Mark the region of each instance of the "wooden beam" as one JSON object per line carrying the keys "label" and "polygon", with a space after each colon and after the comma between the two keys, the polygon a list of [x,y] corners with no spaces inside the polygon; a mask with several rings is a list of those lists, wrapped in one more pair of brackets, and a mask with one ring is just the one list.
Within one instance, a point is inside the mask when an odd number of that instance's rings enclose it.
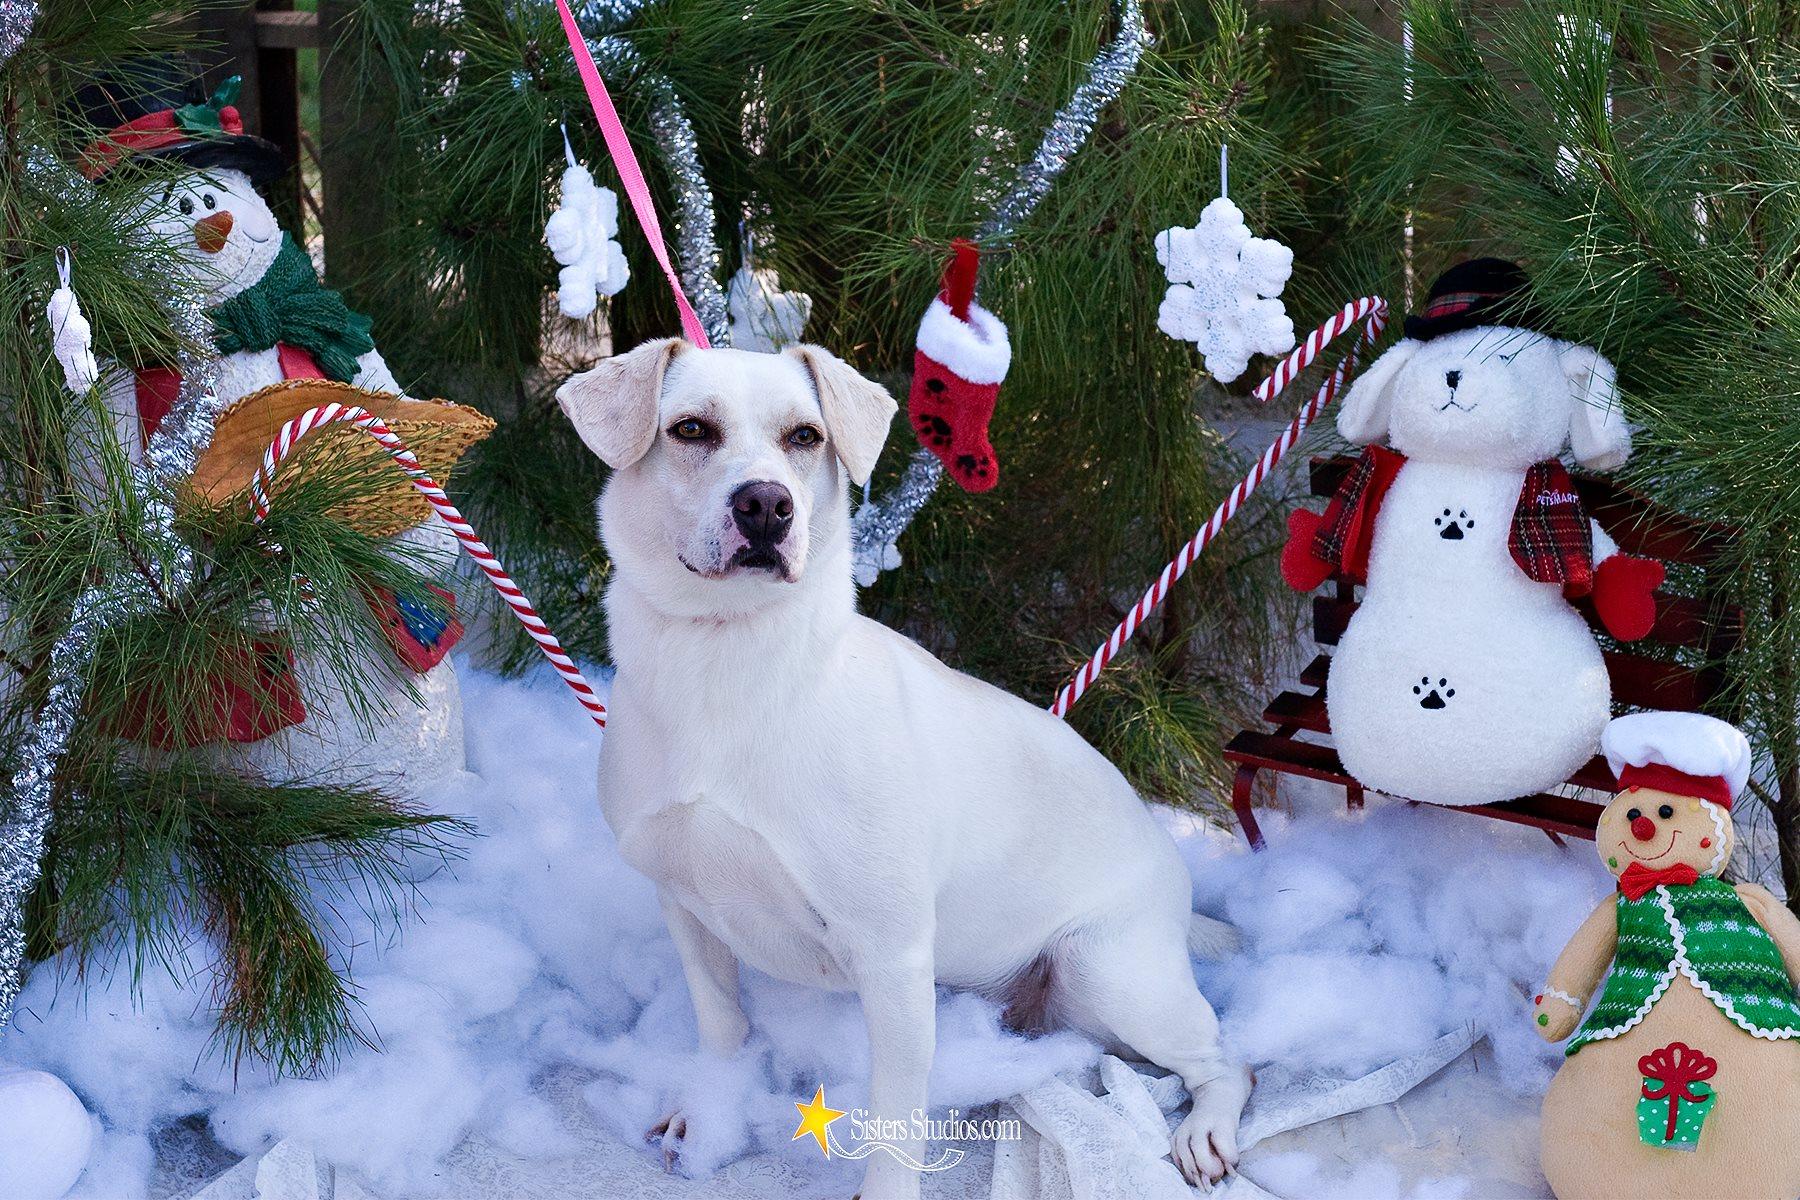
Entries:
{"label": "wooden beam", "polygon": [[321,48],[322,38],[318,12],[278,11],[262,10],[255,13],[255,36],[257,46],[265,49],[294,50]]}

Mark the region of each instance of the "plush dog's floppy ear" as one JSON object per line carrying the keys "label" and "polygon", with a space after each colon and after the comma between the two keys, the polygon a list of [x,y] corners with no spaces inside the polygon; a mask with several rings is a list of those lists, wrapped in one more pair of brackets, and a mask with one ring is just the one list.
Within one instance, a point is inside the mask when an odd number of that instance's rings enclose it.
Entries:
{"label": "plush dog's floppy ear", "polygon": [[1559,359],[1573,399],[1571,418],[1570,441],[1575,458],[1582,465],[1594,470],[1612,470],[1624,464],[1631,452],[1631,435],[1617,390],[1616,373],[1612,364],[1590,347],[1570,344],[1559,351]]}
{"label": "plush dog's floppy ear", "polygon": [[611,468],[622,469],[638,461],[653,445],[658,429],[658,402],[666,370],[677,354],[690,346],[679,337],[644,342],[626,354],[609,357],[588,371],[572,376],[556,391],[556,399],[586,445]]}
{"label": "plush dog's floppy ear", "polygon": [[830,441],[853,482],[866,485],[888,433],[897,405],[889,393],[828,351],[815,345],[798,345],[783,352],[801,361],[813,380]]}
{"label": "plush dog's floppy ear", "polygon": [[1354,380],[1339,407],[1337,418],[1337,430],[1345,440],[1357,444],[1375,443],[1387,434],[1393,403],[1393,391],[1399,374],[1423,343],[1414,339],[1403,339],[1366,367]]}

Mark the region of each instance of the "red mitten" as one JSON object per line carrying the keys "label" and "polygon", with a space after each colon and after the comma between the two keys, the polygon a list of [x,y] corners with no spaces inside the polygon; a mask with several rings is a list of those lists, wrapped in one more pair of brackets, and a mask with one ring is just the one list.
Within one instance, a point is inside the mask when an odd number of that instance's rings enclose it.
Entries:
{"label": "red mitten", "polygon": [[946,268],[942,292],[928,309],[919,328],[908,415],[921,444],[937,456],[957,483],[969,492],[985,492],[998,484],[998,465],[988,432],[1000,386],[1010,365],[1010,345],[1006,326],[991,312],[972,302],[980,253],[971,241],[956,239],[952,263]]}
{"label": "red mitten", "polygon": [[1283,579],[1294,590],[1304,592],[1312,591],[1330,578],[1334,571],[1334,565],[1317,557],[1313,552],[1312,545],[1323,515],[1306,509],[1296,509],[1288,518],[1289,538],[1282,552],[1280,566]]}
{"label": "red mitten", "polygon": [[1622,641],[1638,640],[1650,633],[1655,617],[1655,591],[1665,579],[1665,567],[1658,561],[1618,553],[1602,561],[1596,568],[1593,595],[1595,608],[1608,632]]}

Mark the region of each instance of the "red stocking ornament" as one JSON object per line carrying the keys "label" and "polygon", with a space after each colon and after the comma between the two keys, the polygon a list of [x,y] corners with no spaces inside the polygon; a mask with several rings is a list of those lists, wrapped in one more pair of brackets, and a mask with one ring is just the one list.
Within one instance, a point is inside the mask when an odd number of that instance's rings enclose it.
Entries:
{"label": "red stocking ornament", "polygon": [[954,255],[944,274],[942,291],[927,310],[919,329],[908,414],[921,444],[938,457],[950,474],[965,491],[980,493],[991,489],[998,483],[998,465],[988,431],[1000,387],[1010,366],[1010,345],[1006,326],[991,312],[972,302],[980,257],[976,245],[964,238],[953,242]]}

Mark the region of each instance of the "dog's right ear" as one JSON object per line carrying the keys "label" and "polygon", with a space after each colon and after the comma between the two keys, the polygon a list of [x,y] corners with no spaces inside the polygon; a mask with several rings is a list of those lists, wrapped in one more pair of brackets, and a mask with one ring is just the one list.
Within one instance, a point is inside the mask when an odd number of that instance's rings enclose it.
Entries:
{"label": "dog's right ear", "polygon": [[667,367],[689,344],[678,337],[644,342],[626,354],[609,357],[590,370],[570,377],[554,395],[585,444],[615,471],[632,465],[651,449],[658,431],[658,402]]}
{"label": "dog's right ear", "polygon": [[1377,442],[1387,434],[1393,405],[1393,395],[1398,375],[1424,343],[1413,339],[1403,339],[1375,360],[1355,379],[1340,405],[1337,417],[1337,430],[1345,440],[1358,445]]}

